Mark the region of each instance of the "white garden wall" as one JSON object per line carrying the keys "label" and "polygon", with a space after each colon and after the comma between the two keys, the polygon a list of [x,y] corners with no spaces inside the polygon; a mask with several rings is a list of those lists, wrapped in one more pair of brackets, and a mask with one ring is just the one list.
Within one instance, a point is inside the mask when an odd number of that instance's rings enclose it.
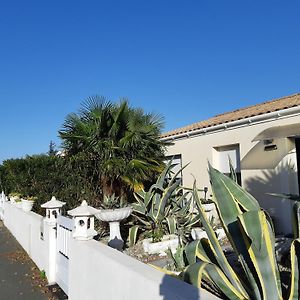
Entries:
{"label": "white garden wall", "polygon": [[[68,273],[68,295],[70,300],[92,300],[96,299],[111,300],[197,300],[213,300],[218,298],[203,290],[198,289],[184,282],[167,275],[160,271],[153,268],[101,243],[94,240],[84,241],[79,241],[71,238],[68,247],[69,258]],[[56,271],[55,258],[57,253],[55,227],[46,222],[42,216],[32,212],[25,212],[10,202],[0,199],[1,218],[3,219],[5,225],[15,237],[39,268],[41,270],[45,270],[47,276],[51,283],[55,282]]]}
{"label": "white garden wall", "polygon": [[184,282],[167,275],[116,250],[94,240],[86,241],[80,241],[72,240],[70,250],[70,299],[75,300],[92,300],[96,299],[115,300],[152,300],[156,299],[167,300],[190,300],[203,299],[211,300],[218,299],[204,290],[200,290]]}
{"label": "white garden wall", "polygon": [[44,225],[43,224],[43,217],[33,212],[24,212],[22,209],[18,208],[10,202],[4,202],[4,224],[10,231],[28,254],[36,264],[41,270],[47,270],[48,268],[47,257],[48,239],[41,236],[41,232],[43,232]]}

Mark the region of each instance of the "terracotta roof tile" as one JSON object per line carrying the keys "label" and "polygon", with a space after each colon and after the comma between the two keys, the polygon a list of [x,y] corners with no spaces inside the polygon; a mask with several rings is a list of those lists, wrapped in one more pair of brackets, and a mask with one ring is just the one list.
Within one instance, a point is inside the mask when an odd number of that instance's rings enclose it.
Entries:
{"label": "terracotta roof tile", "polygon": [[273,112],[298,106],[300,105],[300,93],[292,95],[269,101],[259,104],[239,109],[229,112],[217,115],[209,119],[202,121],[194,123],[190,125],[167,132],[161,135],[162,138],[184,133],[190,132],[196,130],[201,129],[230,122],[256,116]]}

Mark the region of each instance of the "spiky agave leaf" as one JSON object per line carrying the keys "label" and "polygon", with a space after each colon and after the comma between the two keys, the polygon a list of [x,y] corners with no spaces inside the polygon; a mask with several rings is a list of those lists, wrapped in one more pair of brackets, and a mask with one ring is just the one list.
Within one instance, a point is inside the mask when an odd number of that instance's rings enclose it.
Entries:
{"label": "spiky agave leaf", "polygon": [[293,206],[292,216],[292,220],[293,228],[294,238],[296,239],[300,238],[300,202],[296,202]]}
{"label": "spiky agave leaf", "polygon": [[[238,255],[244,270],[244,275],[247,279],[247,284],[253,292],[252,299],[281,299],[281,289],[279,273],[275,258],[274,245],[274,233],[271,226],[266,217],[265,213],[261,210],[257,201],[250,194],[245,191],[236,183],[229,178],[210,166],[209,169],[213,193],[219,216],[228,237]],[[265,286],[271,286],[271,291]]]}
{"label": "spiky agave leaf", "polygon": [[201,202],[199,198],[195,182],[194,184],[194,190],[193,195],[197,205],[200,217],[201,222],[206,232],[208,237],[208,241],[211,249],[213,249],[215,259],[218,263],[218,265],[222,271],[231,283],[235,288],[237,290],[246,298],[248,296],[244,286],[240,279],[230,265],[227,260],[225,256],[213,229],[206,215]]}
{"label": "spiky agave leaf", "polygon": [[184,281],[188,282],[200,288],[203,282],[206,281],[217,287],[220,293],[224,295],[227,299],[236,300],[241,300],[248,299],[248,297],[234,286],[228,279],[221,269],[216,265],[211,263],[202,261],[199,261],[187,267],[183,274]]}
{"label": "spiky agave leaf", "polygon": [[[161,221],[165,217],[163,213],[165,208],[165,207],[173,194],[179,187],[180,186],[180,182],[177,178],[178,174],[188,165],[185,165],[185,166],[176,172],[168,182],[167,187],[163,188],[163,192],[161,193],[155,193],[151,213],[154,219]],[[174,165],[171,160],[167,165],[165,169],[160,177],[157,182],[158,186],[163,186],[163,184],[167,182],[168,176],[173,168],[176,166]]]}
{"label": "spiky agave leaf", "polygon": [[131,246],[135,245],[137,238],[137,234],[139,229],[139,225],[136,225],[132,226],[129,230],[129,245]]}
{"label": "spiky agave leaf", "polygon": [[298,300],[300,297],[300,239],[298,238],[293,241],[291,245],[290,258],[291,256],[291,278],[290,287],[289,300]]}
{"label": "spiky agave leaf", "polygon": [[[255,279],[255,282],[260,291],[262,299],[282,299],[282,294],[280,277],[275,255],[275,245],[274,236],[270,225],[263,211],[250,211],[244,213],[238,217],[242,235],[242,239],[245,244],[250,259],[246,261],[247,265]],[[242,253],[243,258],[246,257],[245,253]]]}
{"label": "spiky agave leaf", "polygon": [[170,216],[171,217],[166,217],[167,225],[168,225],[168,229],[170,234],[175,234],[177,230],[177,221],[176,217]]}
{"label": "spiky agave leaf", "polygon": [[[251,264],[251,260],[247,252],[247,248],[240,238],[242,234],[238,221],[238,216],[242,214],[245,211],[255,211],[260,210],[259,204],[254,197],[242,189],[238,184],[222,173],[215,169],[209,164],[209,172],[213,196],[219,217],[226,234],[237,255],[238,255],[246,276],[249,281],[248,285],[253,287],[253,291],[258,297],[259,293],[256,283],[246,263]],[[250,274],[248,277],[246,274]]]}

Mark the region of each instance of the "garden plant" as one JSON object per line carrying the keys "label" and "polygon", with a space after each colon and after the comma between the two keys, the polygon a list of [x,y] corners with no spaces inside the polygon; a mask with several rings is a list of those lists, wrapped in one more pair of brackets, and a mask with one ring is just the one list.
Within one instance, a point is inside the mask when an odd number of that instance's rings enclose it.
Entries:
{"label": "garden plant", "polygon": [[159,139],[160,133],[163,126],[163,119],[158,115],[145,113],[142,109],[130,107],[127,100],[123,99],[117,104],[108,101],[103,97],[96,96],[88,99],[82,106],[78,113],[73,113],[68,115],[59,133],[63,142],[62,146],[66,156],[70,157],[74,156],[79,157],[83,164],[87,162],[92,172],[92,177],[97,182],[100,199],[105,195],[109,196],[113,195],[126,197],[129,191],[142,189],[145,182],[150,181],[163,169],[164,149],[167,144]]}
{"label": "garden plant", "polygon": [[299,299],[300,244],[300,240],[297,236],[293,241],[290,249],[290,275],[288,284],[283,282],[281,271],[277,262],[275,250],[275,236],[271,220],[267,214],[261,209],[256,199],[240,187],[235,181],[209,166],[209,171],[214,200],[221,222],[232,247],[238,258],[239,268],[229,263],[223,250],[205,214],[195,186],[193,196],[197,204],[199,215],[208,237],[188,244],[184,249],[178,250],[176,260],[182,271],[178,277],[198,287],[202,286],[223,299]]}
{"label": "garden plant", "polygon": [[139,232],[144,232],[148,236],[152,237],[153,242],[160,241],[163,237],[164,234],[177,234],[180,240],[180,244],[187,242],[192,226],[199,222],[199,216],[191,211],[192,203],[191,191],[186,191],[181,187],[181,183],[177,176],[181,172],[183,168],[175,173],[172,171],[175,166],[171,160],[167,164],[155,183],[150,188],[148,191],[141,190],[141,191],[135,193],[136,202],[132,204],[136,224],[131,227],[129,233],[130,245],[133,245],[136,241]]}

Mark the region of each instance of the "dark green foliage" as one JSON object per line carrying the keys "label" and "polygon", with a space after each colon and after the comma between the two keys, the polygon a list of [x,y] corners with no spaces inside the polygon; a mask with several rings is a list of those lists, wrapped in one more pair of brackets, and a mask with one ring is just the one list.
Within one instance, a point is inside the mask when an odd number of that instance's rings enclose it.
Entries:
{"label": "dark green foliage", "polygon": [[90,170],[93,178],[98,178],[98,184],[103,193],[99,195],[100,199],[105,195],[109,196],[113,195],[126,197],[131,190],[139,190],[144,187],[144,183],[152,179],[163,169],[164,149],[165,143],[159,139],[163,123],[161,117],[154,114],[145,114],[142,109],[131,108],[126,100],[122,100],[119,104],[114,104],[101,97],[97,96],[89,99],[82,106],[81,110],[77,113],[73,113],[68,115],[59,134],[63,141],[63,147],[65,152],[68,157],[76,157],[80,155],[82,159],[90,166]]}
{"label": "dark green foliage", "polygon": [[34,211],[41,213],[44,211],[40,208],[41,203],[48,201],[52,195],[65,202],[67,202],[66,209],[72,208],[80,204],[83,199],[87,199],[91,205],[96,204],[98,191],[88,165],[82,162],[80,156],[69,158],[55,156],[41,155],[36,155],[18,159],[13,159],[5,160],[0,167],[0,180],[1,188],[7,195],[11,192],[19,192],[24,196],[35,196],[39,199],[34,203]]}
{"label": "dark green foliage", "polygon": [[51,156],[55,156],[57,154],[56,145],[52,140],[51,140],[49,144],[49,148],[48,155]]}
{"label": "dark green foliage", "polygon": [[161,225],[160,226],[155,228],[151,231],[146,232],[144,235],[145,238],[151,238],[153,243],[162,241],[164,234],[165,230],[163,229]]}

